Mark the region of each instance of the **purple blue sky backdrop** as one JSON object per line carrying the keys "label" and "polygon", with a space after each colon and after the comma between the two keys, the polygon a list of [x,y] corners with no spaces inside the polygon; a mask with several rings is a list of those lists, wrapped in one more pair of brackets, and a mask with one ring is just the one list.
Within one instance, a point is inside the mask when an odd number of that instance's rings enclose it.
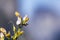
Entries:
{"label": "purple blue sky backdrop", "polygon": [[[29,24],[28,26],[23,28],[25,31],[25,36],[26,40],[60,40],[59,37],[60,39],[60,29],[59,31],[60,27],[60,20],[59,22],[60,18],[60,0],[18,0],[17,4],[18,3],[17,11],[18,10],[21,14],[23,17],[26,13],[30,19]],[[42,9],[42,13],[41,11]],[[45,13],[45,11],[46,11],[46,12]],[[58,37],[58,35],[59,35],[59,36]]]}

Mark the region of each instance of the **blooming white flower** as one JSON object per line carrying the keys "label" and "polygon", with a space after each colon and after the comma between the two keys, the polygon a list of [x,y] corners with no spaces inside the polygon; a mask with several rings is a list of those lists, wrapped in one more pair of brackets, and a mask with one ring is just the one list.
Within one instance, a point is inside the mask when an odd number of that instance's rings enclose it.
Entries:
{"label": "blooming white flower", "polygon": [[4,35],[1,31],[0,36],[1,39],[2,37],[3,39]]}
{"label": "blooming white flower", "polygon": [[25,17],[23,19],[23,24],[26,24],[27,23],[29,19],[27,15],[25,15]]}
{"label": "blooming white flower", "polygon": [[18,17],[16,22],[16,26],[17,25],[21,24],[21,19],[22,18]]}
{"label": "blooming white flower", "polygon": [[25,20],[27,20],[25,19],[29,16],[25,15],[26,16],[22,19]]}

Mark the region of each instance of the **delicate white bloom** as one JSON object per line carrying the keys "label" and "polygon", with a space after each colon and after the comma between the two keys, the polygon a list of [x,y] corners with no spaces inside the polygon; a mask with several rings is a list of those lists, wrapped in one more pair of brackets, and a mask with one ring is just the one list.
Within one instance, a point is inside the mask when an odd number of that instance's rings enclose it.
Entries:
{"label": "delicate white bloom", "polygon": [[21,24],[21,18],[19,16],[16,22],[16,26],[17,25]]}
{"label": "delicate white bloom", "polygon": [[23,19],[23,24],[26,24],[27,23],[29,19],[27,15],[25,15],[25,17]]}
{"label": "delicate white bloom", "polygon": [[6,30],[4,28],[0,28],[0,31],[5,34],[6,34]]}
{"label": "delicate white bloom", "polygon": [[29,16],[25,15],[26,16],[22,19],[24,20]]}
{"label": "delicate white bloom", "polygon": [[4,35],[1,31],[0,36],[0,38],[4,37]]}

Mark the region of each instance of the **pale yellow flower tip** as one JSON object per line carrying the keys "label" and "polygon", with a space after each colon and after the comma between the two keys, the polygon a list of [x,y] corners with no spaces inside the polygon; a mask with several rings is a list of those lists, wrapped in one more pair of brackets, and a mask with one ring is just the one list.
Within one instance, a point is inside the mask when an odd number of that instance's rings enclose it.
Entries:
{"label": "pale yellow flower tip", "polygon": [[29,19],[27,15],[25,15],[25,17],[23,19],[23,24],[26,24],[27,23]]}
{"label": "pale yellow flower tip", "polygon": [[24,32],[25,31],[21,31],[20,34],[23,34]]}
{"label": "pale yellow flower tip", "polygon": [[20,13],[16,11],[15,14],[17,17],[20,16]]}
{"label": "pale yellow flower tip", "polygon": [[13,25],[13,31],[15,32],[16,31],[16,27]]}
{"label": "pale yellow flower tip", "polygon": [[10,30],[7,35],[6,33],[7,38],[8,37],[10,37]]}
{"label": "pale yellow flower tip", "polygon": [[4,28],[0,28],[0,32],[4,33],[5,34],[6,34],[6,30]]}

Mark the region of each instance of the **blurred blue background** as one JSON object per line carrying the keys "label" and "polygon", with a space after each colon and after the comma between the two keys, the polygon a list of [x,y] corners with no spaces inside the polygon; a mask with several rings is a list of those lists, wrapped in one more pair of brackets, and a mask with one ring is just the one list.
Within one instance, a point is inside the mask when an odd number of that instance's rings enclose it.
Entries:
{"label": "blurred blue background", "polygon": [[27,40],[60,40],[60,0],[17,0],[17,5],[18,3],[17,8],[18,12],[19,11],[23,18],[26,14],[27,14],[29,18],[30,19],[28,23],[29,25],[27,27],[23,27],[23,29],[25,32],[23,36],[24,40],[26,39]]}

